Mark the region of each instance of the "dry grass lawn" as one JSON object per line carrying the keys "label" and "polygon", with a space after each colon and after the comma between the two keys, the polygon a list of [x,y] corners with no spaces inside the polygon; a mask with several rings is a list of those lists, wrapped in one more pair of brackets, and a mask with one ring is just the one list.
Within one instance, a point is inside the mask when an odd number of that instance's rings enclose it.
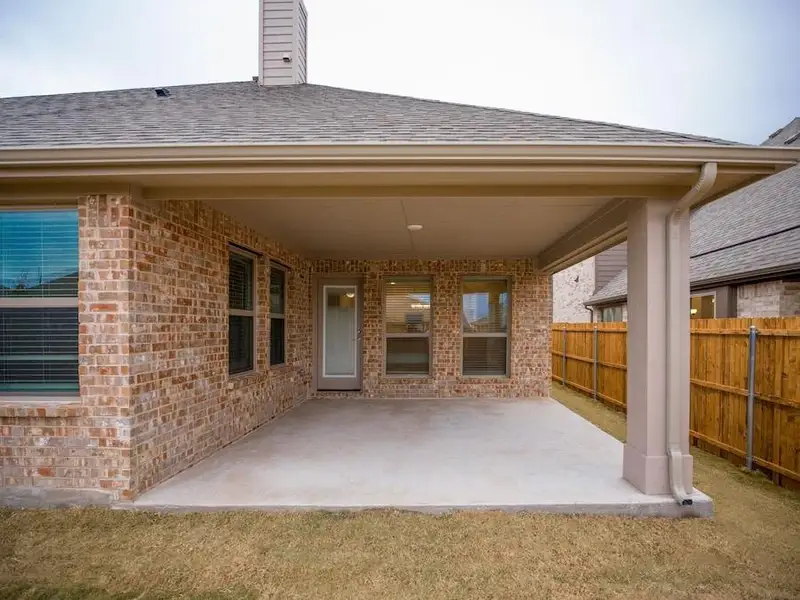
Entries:
{"label": "dry grass lawn", "polygon": [[[437,516],[381,511],[346,514],[310,513],[301,514],[225,513],[169,515],[103,510],[39,511],[0,511],[0,598],[339,598],[354,599],[395,598],[720,598],[800,598],[800,494],[777,488],[760,477],[748,475],[722,460],[697,451],[696,484],[714,498],[718,515],[712,520],[675,520],[489,513],[465,513]],[[571,392],[555,389],[554,394],[566,405],[617,437],[624,436],[624,417]]]}

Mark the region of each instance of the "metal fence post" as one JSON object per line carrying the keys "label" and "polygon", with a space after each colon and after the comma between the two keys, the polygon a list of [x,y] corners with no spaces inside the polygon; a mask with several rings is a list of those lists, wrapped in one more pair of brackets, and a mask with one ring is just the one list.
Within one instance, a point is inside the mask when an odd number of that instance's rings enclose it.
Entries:
{"label": "metal fence post", "polygon": [[748,348],[749,352],[748,375],[748,385],[747,412],[746,416],[747,420],[746,457],[746,468],[752,471],[753,467],[753,448],[754,426],[754,411],[756,348],[757,334],[757,328],[751,324],[749,331],[749,335]]}
{"label": "metal fence post", "polygon": [[562,366],[562,385],[566,386],[566,376],[567,354],[567,329],[565,326],[563,329],[563,343]]}
{"label": "metal fence post", "polygon": [[593,398],[596,402],[598,394],[598,330],[597,326],[594,326],[593,333]]}

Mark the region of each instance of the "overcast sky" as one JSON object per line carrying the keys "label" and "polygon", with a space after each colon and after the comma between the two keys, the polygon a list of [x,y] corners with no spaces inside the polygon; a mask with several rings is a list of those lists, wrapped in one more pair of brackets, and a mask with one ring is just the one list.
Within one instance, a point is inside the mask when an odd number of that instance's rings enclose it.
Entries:
{"label": "overcast sky", "polygon": [[[305,0],[310,19],[309,81],[313,83],[614,122],[757,143],[795,116],[800,116],[800,0],[476,0]],[[258,0],[0,0],[0,97],[250,79],[257,71]]]}

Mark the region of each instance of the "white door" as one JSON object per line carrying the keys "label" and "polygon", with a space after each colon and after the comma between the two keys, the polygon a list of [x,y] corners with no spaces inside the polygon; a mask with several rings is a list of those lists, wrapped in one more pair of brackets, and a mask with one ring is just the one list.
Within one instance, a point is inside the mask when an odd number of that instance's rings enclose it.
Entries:
{"label": "white door", "polygon": [[321,281],[319,286],[318,335],[317,387],[321,390],[361,390],[361,365],[362,343],[361,327],[362,315],[361,285],[359,280],[332,279]]}

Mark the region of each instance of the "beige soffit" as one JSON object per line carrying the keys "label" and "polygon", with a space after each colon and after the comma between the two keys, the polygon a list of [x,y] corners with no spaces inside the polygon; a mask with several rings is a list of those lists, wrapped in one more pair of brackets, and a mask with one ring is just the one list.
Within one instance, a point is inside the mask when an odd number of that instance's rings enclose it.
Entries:
{"label": "beige soffit", "polygon": [[571,143],[547,144],[306,144],[239,146],[232,145],[0,149],[0,185],[49,181],[115,180],[146,186],[183,184],[196,178],[198,186],[210,182],[210,176],[218,175],[222,185],[251,185],[253,175],[270,173],[269,185],[345,185],[356,186],[375,184],[390,185],[498,185],[559,186],[565,190],[576,184],[603,185],[606,205],[540,253],[539,265],[550,270],[567,267],[583,256],[623,240],[625,235],[624,185],[649,184],[679,188],[693,185],[703,164],[715,162],[721,172],[709,200],[800,162],[800,148],[743,146],[595,144]]}

